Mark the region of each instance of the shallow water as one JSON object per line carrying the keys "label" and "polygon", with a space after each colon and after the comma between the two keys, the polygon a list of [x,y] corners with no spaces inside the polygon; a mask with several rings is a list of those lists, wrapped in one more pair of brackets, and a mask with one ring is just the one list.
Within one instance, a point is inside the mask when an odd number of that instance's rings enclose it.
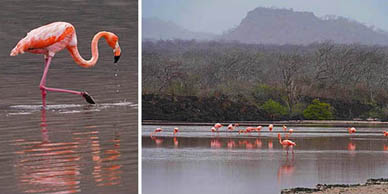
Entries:
{"label": "shallow water", "polygon": [[[288,151],[280,145],[276,136],[283,130],[277,126],[272,133],[263,129],[261,133],[239,134],[235,132],[229,132],[211,133],[209,127],[199,126],[178,126],[180,131],[174,139],[172,132],[172,126],[143,126],[142,149],[142,188],[144,194],[157,193],[189,193],[280,193],[281,189],[295,187],[313,187],[319,183],[335,184],[340,183],[348,184],[363,183],[369,178],[388,177],[388,140],[382,134],[382,130],[375,128],[359,128],[356,134],[349,135],[344,128],[334,128],[295,127],[295,132],[288,137],[298,145],[293,150]],[[157,127],[161,127],[165,130],[150,137],[151,132]]]}
{"label": "shallow water", "polygon": [[[115,0],[30,1],[24,0],[5,0],[0,7],[0,40],[2,44],[0,51],[0,166],[1,170],[0,179],[1,193],[137,193],[138,184],[137,177],[137,114],[138,110],[137,93],[137,1]],[[27,53],[14,57],[8,56],[11,50],[26,33],[35,28],[54,21],[65,21],[73,24],[76,29],[80,53],[85,59],[90,59],[90,41],[95,33],[104,30],[113,32],[118,35],[122,53],[119,63],[114,66],[112,49],[102,39],[99,44],[100,58],[94,67],[86,69],[76,65],[66,49],[57,53],[53,59],[48,72],[47,86],[81,91],[86,90],[96,101],[96,105],[88,105],[82,97],[69,94],[47,92],[47,109],[42,111],[39,84],[43,71],[43,56]]]}

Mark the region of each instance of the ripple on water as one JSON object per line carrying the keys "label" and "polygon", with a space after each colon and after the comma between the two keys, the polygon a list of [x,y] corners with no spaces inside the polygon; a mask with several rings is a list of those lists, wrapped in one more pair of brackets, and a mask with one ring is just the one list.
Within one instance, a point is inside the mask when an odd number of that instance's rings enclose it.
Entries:
{"label": "ripple on water", "polygon": [[[46,110],[57,111],[55,112],[66,114],[78,113],[91,112],[96,112],[100,111],[104,109],[107,109],[115,107],[128,107],[136,109],[138,105],[134,103],[124,101],[126,102],[107,103],[103,103],[94,105],[84,104],[64,104],[48,105],[46,106]],[[13,106],[9,106],[10,112],[6,114],[8,115],[6,116],[19,115],[27,115],[41,110],[42,109],[42,105],[11,105]]]}

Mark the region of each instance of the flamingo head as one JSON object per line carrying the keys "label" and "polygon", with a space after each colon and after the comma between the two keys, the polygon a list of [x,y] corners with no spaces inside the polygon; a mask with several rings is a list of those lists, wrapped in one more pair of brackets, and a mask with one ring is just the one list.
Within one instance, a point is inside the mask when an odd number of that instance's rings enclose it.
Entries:
{"label": "flamingo head", "polygon": [[110,32],[109,31],[105,37],[108,44],[113,50],[114,56],[114,63],[117,63],[121,55],[121,49],[118,42],[118,36],[113,33]]}

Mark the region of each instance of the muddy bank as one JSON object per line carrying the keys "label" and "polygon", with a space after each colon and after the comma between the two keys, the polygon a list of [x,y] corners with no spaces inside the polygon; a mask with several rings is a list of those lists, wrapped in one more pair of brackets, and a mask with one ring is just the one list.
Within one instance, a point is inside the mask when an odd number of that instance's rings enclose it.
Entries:
{"label": "muddy bank", "polygon": [[332,184],[334,185],[319,184],[314,188],[299,188],[285,189],[280,192],[283,194],[301,194],[310,193],[319,194],[323,193],[328,194],[341,193],[346,194],[346,193],[350,194],[357,193],[371,193],[378,194],[387,193],[388,191],[388,179],[381,178],[379,179],[368,179],[366,183],[364,184]]}

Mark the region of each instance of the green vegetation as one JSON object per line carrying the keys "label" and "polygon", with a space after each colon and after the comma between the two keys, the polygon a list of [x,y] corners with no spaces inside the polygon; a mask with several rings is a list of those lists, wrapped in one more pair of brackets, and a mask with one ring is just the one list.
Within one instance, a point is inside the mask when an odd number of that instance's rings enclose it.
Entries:
{"label": "green vegetation", "polygon": [[279,103],[270,99],[264,103],[261,107],[268,115],[269,113],[270,118],[272,118],[272,120],[276,120],[281,118],[287,115],[288,113],[287,108]]}
{"label": "green vegetation", "polygon": [[317,99],[314,99],[310,105],[303,111],[304,118],[311,120],[326,120],[333,119],[333,107],[331,107],[331,105],[327,103],[321,102]]}

